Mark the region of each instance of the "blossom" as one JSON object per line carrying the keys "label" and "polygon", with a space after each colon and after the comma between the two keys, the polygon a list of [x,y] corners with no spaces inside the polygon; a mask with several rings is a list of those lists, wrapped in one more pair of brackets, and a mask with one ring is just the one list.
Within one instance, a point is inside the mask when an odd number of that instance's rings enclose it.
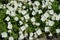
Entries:
{"label": "blossom", "polygon": [[27,37],[28,35],[28,33],[26,33],[25,32],[24,37]]}
{"label": "blossom", "polygon": [[27,20],[30,18],[29,15],[30,14],[26,14],[25,16],[24,14],[24,18]]}
{"label": "blossom", "polygon": [[46,12],[44,15],[44,17],[48,18],[49,16],[50,15]]}
{"label": "blossom", "polygon": [[54,0],[50,0],[50,2],[54,2]]}
{"label": "blossom", "polygon": [[42,21],[45,21],[47,18],[46,17],[42,15],[41,18]]}
{"label": "blossom", "polygon": [[13,40],[15,39],[11,36],[10,38],[9,36],[9,40]]}
{"label": "blossom", "polygon": [[34,25],[36,25],[36,22],[31,23]]}
{"label": "blossom", "polygon": [[38,14],[39,14],[43,13],[41,9],[39,11],[38,9]]}
{"label": "blossom", "polygon": [[56,29],[56,33],[60,33],[60,29]]}
{"label": "blossom", "polygon": [[19,37],[19,40],[23,39],[24,37],[24,35],[22,33]]}
{"label": "blossom", "polygon": [[53,15],[51,19],[54,20],[57,18],[54,16]]}
{"label": "blossom", "polygon": [[28,27],[28,24],[25,24],[25,27]]}
{"label": "blossom", "polygon": [[53,36],[51,32],[48,36]]}
{"label": "blossom", "polygon": [[34,36],[36,39],[38,36],[35,31]]}
{"label": "blossom", "polygon": [[11,22],[8,22],[8,26],[7,27],[8,29],[12,29],[12,25]]}
{"label": "blossom", "polygon": [[39,35],[43,34],[41,33],[43,32],[39,29],[35,32]]}
{"label": "blossom", "polygon": [[23,4],[21,2],[17,4],[19,5],[17,6],[22,7]]}
{"label": "blossom", "polygon": [[12,24],[8,24],[8,28],[7,26],[8,29],[12,29]]}
{"label": "blossom", "polygon": [[34,5],[39,6],[40,5],[39,1],[34,1]]}
{"label": "blossom", "polygon": [[49,4],[48,9],[52,9],[52,6],[50,5]]}
{"label": "blossom", "polygon": [[30,34],[30,37],[34,36],[33,35],[32,31]]}
{"label": "blossom", "polygon": [[54,10],[49,10],[50,15],[51,14],[54,14]]}
{"label": "blossom", "polygon": [[27,8],[25,7],[27,6],[23,6],[23,9]]}
{"label": "blossom", "polygon": [[56,17],[56,20],[60,20],[60,18],[58,14]]}
{"label": "blossom", "polygon": [[33,40],[33,37],[29,37],[29,40]]}
{"label": "blossom", "polygon": [[19,18],[23,21],[24,19],[24,17]]}
{"label": "blossom", "polygon": [[24,27],[23,25],[20,29],[23,31],[26,29],[25,25]]}
{"label": "blossom", "polygon": [[30,1],[27,3],[30,5],[32,5],[32,2]]}
{"label": "blossom", "polygon": [[32,11],[32,14],[33,16],[37,14],[36,13],[35,11]]}
{"label": "blossom", "polygon": [[49,26],[53,26],[54,25],[54,21],[50,21],[49,19],[48,23],[49,21]]}
{"label": "blossom", "polygon": [[4,19],[7,21],[11,20],[10,19],[10,17],[8,16]]}
{"label": "blossom", "polygon": [[36,21],[35,17],[32,17],[31,20],[31,22],[35,22]]}
{"label": "blossom", "polygon": [[1,32],[2,38],[6,38],[8,36],[7,33],[8,32],[3,32],[2,34]]}
{"label": "blossom", "polygon": [[19,32],[19,34],[22,34],[23,33],[20,29]]}
{"label": "blossom", "polygon": [[24,23],[21,21],[19,21],[20,25],[22,25]]}
{"label": "blossom", "polygon": [[11,12],[9,15],[12,16],[16,16],[16,13],[12,11]]}
{"label": "blossom", "polygon": [[39,26],[40,24],[41,23],[36,23],[36,26]]}
{"label": "blossom", "polygon": [[17,17],[15,17],[14,20],[17,21],[20,19]]}
{"label": "blossom", "polygon": [[11,33],[11,30],[8,30],[8,33]]}
{"label": "blossom", "polygon": [[8,10],[7,9],[6,14],[9,14],[10,16],[10,11]]}
{"label": "blossom", "polygon": [[50,31],[49,27],[45,27],[45,32],[49,32]]}
{"label": "blossom", "polygon": [[24,15],[28,12],[25,10],[23,10],[21,11],[22,15]]}

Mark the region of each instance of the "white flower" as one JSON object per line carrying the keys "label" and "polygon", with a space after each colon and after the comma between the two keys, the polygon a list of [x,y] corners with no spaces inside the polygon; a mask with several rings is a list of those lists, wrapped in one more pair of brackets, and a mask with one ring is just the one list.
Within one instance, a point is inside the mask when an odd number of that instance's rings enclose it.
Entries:
{"label": "white flower", "polygon": [[54,16],[53,15],[51,19],[54,20],[57,18]]}
{"label": "white flower", "polygon": [[9,37],[9,40],[14,40],[14,38],[13,37]]}
{"label": "white flower", "polygon": [[49,2],[49,0],[46,0],[46,2]]}
{"label": "white flower", "polygon": [[43,32],[39,29],[35,32],[39,35],[43,34],[41,33]]}
{"label": "white flower", "polygon": [[11,30],[8,30],[8,33],[11,33]]}
{"label": "white flower", "polygon": [[24,14],[24,18],[27,20],[30,18],[29,15],[30,14],[26,14],[25,16]]}
{"label": "white flower", "polygon": [[41,18],[42,21],[45,21],[47,18],[46,17],[42,15]]}
{"label": "white flower", "polygon": [[19,30],[19,34],[22,34],[24,32],[20,31]]}
{"label": "white flower", "polygon": [[12,11],[9,15],[12,16],[16,16],[16,13]]}
{"label": "white flower", "polygon": [[8,22],[8,25],[12,23],[10,22]]}
{"label": "white flower", "polygon": [[49,22],[48,21],[44,22],[47,24],[45,25],[49,25]]}
{"label": "white flower", "polygon": [[56,20],[57,18],[57,14],[55,12],[52,17],[52,20]]}
{"label": "white flower", "polygon": [[32,17],[31,20],[31,22],[35,22],[36,21],[35,17]]}
{"label": "white flower", "polygon": [[14,7],[14,11],[17,9],[18,5],[17,1],[14,1],[13,3]]}
{"label": "white flower", "polygon": [[36,25],[36,23],[34,22],[31,24]]}
{"label": "white flower", "polygon": [[32,5],[32,2],[30,1],[27,3],[30,5]]}
{"label": "white flower", "polygon": [[45,32],[49,32],[50,31],[49,27],[45,27]]}
{"label": "white flower", "polygon": [[54,2],[54,0],[49,0],[52,2]]}
{"label": "white flower", "polygon": [[8,16],[4,19],[7,21],[11,20],[10,19],[10,17]]}
{"label": "white flower", "polygon": [[19,8],[18,13],[21,14],[22,10],[20,9]]}
{"label": "white flower", "polygon": [[24,35],[22,33],[19,37],[19,40],[23,39],[24,37]]}
{"label": "white flower", "polygon": [[60,14],[58,15],[59,17],[60,20]]}
{"label": "white flower", "polygon": [[33,37],[29,37],[29,40],[33,40]]}
{"label": "white flower", "polygon": [[21,2],[17,5],[20,7],[22,7],[22,3]]}
{"label": "white flower", "polygon": [[17,0],[23,2],[27,2],[27,0]]}
{"label": "white flower", "polygon": [[17,17],[15,17],[14,20],[17,21],[20,19]]}
{"label": "white flower", "polygon": [[51,14],[54,14],[54,10],[49,10],[50,15]]}
{"label": "white flower", "polygon": [[41,23],[36,23],[36,26],[39,26],[40,24]]}
{"label": "white flower", "polygon": [[60,18],[58,14],[56,17],[56,20],[60,20]]}
{"label": "white flower", "polygon": [[49,21],[49,26],[53,26],[54,25],[54,21],[50,21],[49,19],[48,23]]}
{"label": "white flower", "polygon": [[24,19],[24,17],[21,17],[22,22]]}
{"label": "white flower", "polygon": [[8,22],[8,27],[6,28],[11,29],[12,29],[12,25],[11,22]]}
{"label": "white flower", "polygon": [[23,2],[25,0],[17,0]]}
{"label": "white flower", "polygon": [[47,6],[44,4],[43,3],[42,8],[45,8]]}
{"label": "white flower", "polygon": [[27,28],[24,26],[22,26],[21,29],[23,31]]}
{"label": "white flower", "polygon": [[38,12],[38,7],[33,6],[33,10],[36,12]]}
{"label": "white flower", "polygon": [[40,14],[43,13],[42,10],[38,10],[39,15]]}
{"label": "white flower", "polygon": [[19,21],[20,25],[22,25],[24,23],[21,21]]}
{"label": "white flower", "polygon": [[34,36],[33,35],[32,31],[30,34],[30,37]]}
{"label": "white flower", "polygon": [[36,39],[38,36],[35,31],[34,36]]}
{"label": "white flower", "polygon": [[27,6],[23,6],[23,9],[27,8],[25,7]]}
{"label": "white flower", "polygon": [[49,17],[49,14],[47,12],[43,15],[47,18]]}
{"label": "white flower", "polygon": [[8,10],[7,9],[6,14],[10,14],[10,11]]}
{"label": "white flower", "polygon": [[25,27],[28,27],[28,24],[25,24]]}
{"label": "white flower", "polygon": [[28,8],[31,10],[32,12],[32,8]]}
{"label": "white flower", "polygon": [[60,33],[60,29],[56,29],[56,33]]}
{"label": "white flower", "polygon": [[52,9],[52,6],[50,5],[49,4],[48,9]]}
{"label": "white flower", "polygon": [[2,38],[6,38],[7,37],[7,33],[5,32],[3,32],[2,34],[1,32]]}
{"label": "white flower", "polygon": [[12,29],[12,24],[8,24],[8,28],[7,26],[8,29]]}
{"label": "white flower", "polygon": [[35,11],[32,11],[32,14],[33,16],[37,14],[36,13]]}
{"label": "white flower", "polygon": [[28,33],[26,33],[25,32],[24,37],[27,37],[28,35]]}
{"label": "white flower", "polygon": [[34,5],[39,6],[40,4],[40,2],[38,1],[34,1]]}
{"label": "white flower", "polygon": [[24,15],[28,12],[25,10],[23,10],[21,11],[22,15]]}
{"label": "white flower", "polygon": [[48,36],[53,36],[51,32]]}

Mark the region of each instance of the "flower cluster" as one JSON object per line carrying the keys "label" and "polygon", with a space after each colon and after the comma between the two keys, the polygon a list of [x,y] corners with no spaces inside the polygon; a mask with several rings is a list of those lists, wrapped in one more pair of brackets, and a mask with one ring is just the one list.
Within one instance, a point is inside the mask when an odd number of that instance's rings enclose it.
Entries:
{"label": "flower cluster", "polygon": [[[12,35],[11,33],[13,33],[14,36],[15,34],[13,32],[15,31],[15,33],[17,32],[18,38],[17,38],[18,40],[23,40],[23,39],[26,39],[27,40],[28,39],[28,40],[34,40],[34,38],[38,38],[38,36],[42,36],[43,33],[45,33],[45,32],[49,32],[49,35],[48,36],[53,36],[54,33],[57,33],[58,34],[60,33],[60,28],[58,26],[60,25],[58,24],[60,22],[60,13],[58,14],[55,11],[52,6],[54,2],[54,0],[42,0],[41,3],[39,1],[34,1],[33,3],[31,0],[18,0],[18,1],[16,1],[14,0],[14,1],[10,1],[9,3],[0,6],[0,10],[1,8],[6,9],[6,13],[5,13],[7,15],[5,19],[6,22],[7,22],[7,29],[8,31],[7,32],[3,32],[1,34],[2,35],[2,38],[6,38],[6,37],[9,37],[9,40],[14,40],[15,39]],[[18,29],[18,32],[15,30]],[[56,22],[58,26],[56,26]],[[53,28],[54,28],[54,32],[53,32]],[[10,36],[8,35],[9,32]],[[15,29],[15,28],[17,28]],[[60,8],[60,7],[59,7]],[[16,25],[15,24],[16,24]],[[15,25],[15,26],[14,25]],[[15,27],[15,28],[14,27]],[[13,29],[14,28],[14,29]]]}

